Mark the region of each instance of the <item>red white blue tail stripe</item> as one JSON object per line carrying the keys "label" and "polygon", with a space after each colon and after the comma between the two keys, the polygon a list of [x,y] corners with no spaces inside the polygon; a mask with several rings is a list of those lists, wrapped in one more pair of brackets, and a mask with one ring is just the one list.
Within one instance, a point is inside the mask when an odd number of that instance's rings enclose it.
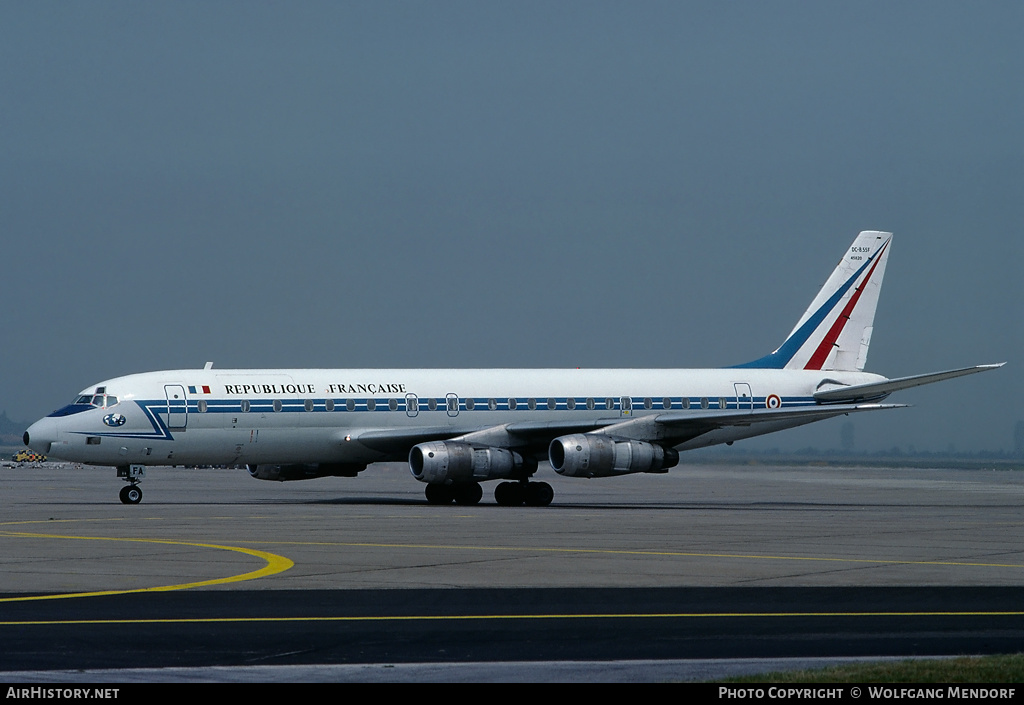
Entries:
{"label": "red white blue tail stripe", "polygon": [[860,234],[784,343],[772,353],[755,361],[735,366],[741,368],[832,370],[859,371],[864,369],[876,309],[892,236],[886,232],[866,231]]}

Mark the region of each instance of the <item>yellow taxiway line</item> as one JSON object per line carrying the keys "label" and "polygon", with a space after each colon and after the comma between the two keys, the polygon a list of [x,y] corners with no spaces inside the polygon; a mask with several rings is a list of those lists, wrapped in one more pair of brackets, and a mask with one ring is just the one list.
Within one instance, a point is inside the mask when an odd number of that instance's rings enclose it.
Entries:
{"label": "yellow taxiway line", "polygon": [[950,566],[1000,568],[1024,568],[1024,563],[990,563],[984,562],[870,558],[855,558],[820,556],[799,556],[687,552],[663,550],[564,548],[548,547],[459,545],[447,544],[405,544],[332,542],[261,541],[261,545],[284,546],[328,546],[354,548],[418,549],[465,551],[534,553],[554,553],[604,555],[622,555],[697,558],[818,562],[888,565]]}
{"label": "yellow taxiway line", "polygon": [[587,619],[592,620],[615,619],[710,619],[733,618],[803,618],[926,617],[989,617],[1024,616],[1024,611],[951,611],[891,612],[879,611],[875,612],[746,612],[724,613],[581,613],[535,614],[423,615],[407,615],[256,617],[168,618],[136,619],[31,620],[17,621],[0,621],[0,626],[128,624],[184,624],[321,622],[325,623],[466,621]]}
{"label": "yellow taxiway line", "polygon": [[162,539],[86,536],[79,536],[23,532],[1,531],[0,536],[25,538],[144,543],[183,546],[231,551],[252,556],[264,560],[267,564],[262,568],[242,574],[200,581],[142,588],[54,594],[0,598],[0,603],[60,599],[153,592],[171,591],[248,581],[284,572],[293,567],[294,563],[288,558],[272,553],[242,547]]}

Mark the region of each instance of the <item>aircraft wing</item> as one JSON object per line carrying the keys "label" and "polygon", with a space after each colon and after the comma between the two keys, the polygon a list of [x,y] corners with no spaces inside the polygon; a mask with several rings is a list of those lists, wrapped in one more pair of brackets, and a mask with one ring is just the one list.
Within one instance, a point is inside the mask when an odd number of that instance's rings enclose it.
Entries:
{"label": "aircraft wing", "polygon": [[512,448],[523,448],[535,445],[545,447],[552,438],[565,434],[587,432],[620,422],[619,418],[602,420],[574,421],[518,422],[477,428],[467,433],[465,428],[455,430],[448,426],[353,430],[348,434],[350,438],[376,451],[399,455],[408,453],[412,446],[425,442],[443,440],[452,440],[485,446]]}
{"label": "aircraft wing", "polygon": [[347,434],[346,440],[354,440],[367,447],[380,452],[391,453],[397,453],[408,452],[409,448],[419,443],[436,440],[448,440],[464,433],[464,430],[455,430],[445,425],[435,427],[417,427],[382,429],[353,430]]}
{"label": "aircraft wing", "polygon": [[731,410],[697,410],[673,411],[623,420],[619,418],[581,421],[517,422],[476,429],[468,433],[441,426],[424,428],[386,429],[372,429],[351,432],[350,438],[374,450],[400,456],[417,444],[431,441],[450,440],[481,446],[543,451],[553,438],[574,433],[599,432],[614,438],[659,442],[675,445],[720,428],[750,425],[769,422],[813,421],[856,412],[904,407],[900,404],[832,404],[790,409]]}
{"label": "aircraft wing", "polygon": [[841,402],[852,403],[865,400],[883,398],[892,392],[896,391],[999,368],[1003,366],[1005,363],[981,365],[934,373],[930,373],[886,380],[881,382],[849,386],[843,386],[820,390],[814,393],[814,400],[821,402]]}
{"label": "aircraft wing", "polygon": [[613,438],[659,442],[670,445],[677,445],[717,429],[775,422],[810,422],[857,412],[907,407],[903,404],[833,404],[799,408],[747,410],[677,411],[640,417],[605,427],[601,432]]}

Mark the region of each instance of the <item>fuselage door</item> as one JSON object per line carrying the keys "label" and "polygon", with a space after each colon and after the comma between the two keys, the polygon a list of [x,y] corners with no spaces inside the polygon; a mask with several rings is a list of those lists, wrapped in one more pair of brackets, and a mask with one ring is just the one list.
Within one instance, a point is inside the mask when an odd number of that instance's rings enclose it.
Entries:
{"label": "fuselage door", "polygon": [[448,393],[446,396],[446,408],[448,416],[453,417],[457,416],[459,413],[459,398],[457,394],[453,393]]}
{"label": "fuselage door", "polygon": [[181,385],[165,385],[165,392],[167,403],[167,409],[165,420],[167,426],[169,430],[182,430],[186,428],[187,422],[187,400],[184,387]]}
{"label": "fuselage door", "polygon": [[629,396],[622,396],[620,399],[620,417],[631,416],[632,402],[632,398]]}
{"label": "fuselage door", "polygon": [[418,397],[414,394],[410,393],[406,395],[406,412],[409,417],[416,417],[418,414]]}
{"label": "fuselage door", "polygon": [[751,411],[753,410],[753,399],[751,389],[749,383],[734,383],[734,388],[736,397],[737,409]]}

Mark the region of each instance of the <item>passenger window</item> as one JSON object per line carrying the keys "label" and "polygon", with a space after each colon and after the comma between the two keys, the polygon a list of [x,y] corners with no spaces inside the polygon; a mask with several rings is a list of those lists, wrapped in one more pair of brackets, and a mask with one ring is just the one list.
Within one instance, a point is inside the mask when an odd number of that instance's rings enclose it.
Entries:
{"label": "passenger window", "polygon": [[350,398],[346,400],[346,409],[349,411],[354,411],[355,409],[355,400]]}
{"label": "passenger window", "polygon": [[465,399],[465,406],[467,410],[473,410],[475,407],[475,400],[472,398],[469,398]]}
{"label": "passenger window", "polygon": [[664,399],[663,397],[662,403],[663,409],[670,409],[672,405],[672,401],[669,397],[665,397]]}
{"label": "passenger window", "polygon": [[572,397],[570,397],[566,399],[567,409],[574,409],[576,405],[575,399]]}
{"label": "passenger window", "polygon": [[587,398],[586,401],[586,406],[588,410],[594,410],[596,405],[594,399],[592,398]]}
{"label": "passenger window", "polygon": [[249,400],[242,400],[240,403],[240,407],[242,412],[249,412],[251,407]]}
{"label": "passenger window", "polygon": [[314,403],[312,399],[307,399],[304,403],[304,407],[307,412],[312,412],[314,408]]}
{"label": "passenger window", "polygon": [[437,400],[434,398],[429,398],[427,403],[429,411],[433,411],[437,409]]}
{"label": "passenger window", "polygon": [[515,410],[517,407],[517,400],[514,398],[509,398],[508,401],[508,408],[511,410]]}
{"label": "passenger window", "polygon": [[645,398],[643,403],[645,409],[652,409],[653,405],[653,402],[651,398],[647,397],[648,398]]}
{"label": "passenger window", "polygon": [[704,409],[708,409],[709,407],[709,399],[705,397],[702,397],[700,401],[701,408]]}
{"label": "passenger window", "polygon": [[614,409],[615,404],[614,399],[610,398],[606,398],[605,401],[605,408],[606,410],[610,410]]}
{"label": "passenger window", "polygon": [[396,399],[390,399],[388,405],[389,403],[389,410],[392,411],[397,411],[398,409],[398,400]]}
{"label": "passenger window", "polygon": [[205,413],[207,410],[207,400],[199,400],[197,404],[198,410],[201,413]]}
{"label": "passenger window", "polygon": [[555,410],[557,405],[556,399],[554,398],[548,398],[547,401],[547,406],[548,410]]}
{"label": "passenger window", "polygon": [[335,407],[335,403],[333,399],[326,399],[325,402],[325,409],[328,411],[333,411]]}
{"label": "passenger window", "polygon": [[496,400],[492,398],[493,399],[488,399],[487,406],[488,404],[488,409],[493,411],[497,409],[497,404]]}
{"label": "passenger window", "polygon": [[719,409],[726,409],[727,407],[727,399],[724,397],[720,398],[719,399],[719,404],[718,402]]}
{"label": "passenger window", "polygon": [[527,404],[529,409],[532,410],[536,410],[537,404],[536,399],[532,398],[529,398]]}
{"label": "passenger window", "polygon": [[274,400],[273,403],[273,410],[276,412],[281,412],[283,408],[282,402],[279,400]]}
{"label": "passenger window", "polygon": [[376,403],[375,399],[371,398],[370,398],[368,399],[367,400],[367,409],[370,411],[374,411],[376,407]]}

